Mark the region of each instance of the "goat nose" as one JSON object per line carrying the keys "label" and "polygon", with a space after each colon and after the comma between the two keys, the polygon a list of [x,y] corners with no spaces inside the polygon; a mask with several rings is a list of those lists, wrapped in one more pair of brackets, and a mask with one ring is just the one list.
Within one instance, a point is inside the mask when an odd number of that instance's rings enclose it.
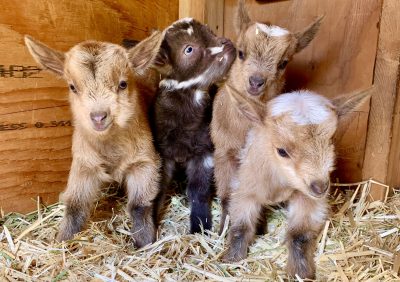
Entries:
{"label": "goat nose", "polygon": [[227,44],[230,40],[224,37],[220,37],[222,38],[219,38],[219,43],[223,45]]}
{"label": "goat nose", "polygon": [[107,112],[103,111],[99,112],[94,112],[90,113],[91,120],[95,123],[101,124],[100,123],[104,122],[104,121],[107,117]]}
{"label": "goat nose", "polygon": [[260,88],[263,84],[264,86],[265,81],[266,80],[259,76],[250,76],[249,81],[251,87],[254,88]]}
{"label": "goat nose", "polygon": [[321,195],[325,193],[328,190],[329,186],[329,181],[325,181],[317,180],[318,181],[313,181],[310,186],[311,190],[317,195]]}

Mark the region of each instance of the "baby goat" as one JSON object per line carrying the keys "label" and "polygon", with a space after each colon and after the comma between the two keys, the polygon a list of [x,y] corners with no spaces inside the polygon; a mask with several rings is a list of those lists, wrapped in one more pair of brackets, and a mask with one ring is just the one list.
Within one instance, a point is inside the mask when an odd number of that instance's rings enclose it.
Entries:
{"label": "baby goat", "polygon": [[187,193],[191,207],[190,224],[190,233],[201,232],[201,225],[206,229],[211,229],[210,188],[213,177],[213,147],[209,133],[209,124],[211,120],[211,114],[212,98],[209,93],[210,86],[219,81],[226,75],[235,57],[235,49],[229,40],[215,36],[209,28],[190,18],[185,18],[176,22],[166,29],[165,36],[154,65],[160,72],[163,78],[160,83],[155,106],[155,137],[158,148],[163,160],[164,174],[163,186],[167,187],[173,177],[175,170],[179,167],[185,169],[187,180]]}
{"label": "baby goat", "polygon": [[128,211],[133,221],[131,232],[136,246],[141,247],[155,240],[155,227],[153,221],[153,200],[158,193],[159,171],[160,161],[153,144],[145,107],[138,89],[142,89],[137,72],[143,73],[153,62],[155,55],[154,50],[158,48],[163,38],[162,34],[156,33],[136,46],[128,52],[120,46],[109,43],[86,41],[75,46],[66,53],[56,51],[28,36],[24,37],[26,44],[34,59],[44,68],[65,79],[69,85],[70,93],[69,97],[75,126],[72,143],[72,153],[73,159],[66,190],[62,195],[62,199],[66,206],[65,214],[61,224],[58,236],[59,241],[72,239],[74,234],[82,230],[102,185],[115,182],[126,187],[128,198]]}
{"label": "baby goat", "polygon": [[227,261],[237,261],[246,257],[249,243],[253,240],[257,223],[262,207],[266,205],[272,205],[284,201],[288,202],[288,220],[287,243],[289,251],[287,270],[292,276],[296,274],[303,278],[315,278],[314,254],[316,246],[316,240],[328,215],[328,206],[326,197],[329,186],[330,173],[333,169],[335,158],[334,147],[332,139],[337,127],[338,121],[350,111],[356,108],[369,97],[364,93],[330,100],[309,91],[299,91],[281,95],[269,101],[265,108],[265,113],[260,113],[252,104],[242,100],[238,102],[244,115],[254,122],[254,126],[249,132],[240,155],[240,165],[238,171],[237,188],[232,191],[229,212],[232,224],[229,233],[229,248],[225,256]]}
{"label": "baby goat", "polygon": [[249,101],[258,102],[261,107],[270,99],[281,93],[284,82],[284,73],[287,65],[295,53],[299,52],[310,43],[319,29],[321,18],[317,20],[303,31],[294,34],[278,26],[268,25],[251,21],[243,1],[239,1],[236,26],[238,33],[237,45],[238,56],[232,66],[227,82],[219,91],[214,101],[211,128],[211,135],[215,148],[215,174],[217,193],[221,200],[222,206],[220,233],[223,229],[229,201],[229,194],[235,181],[234,177],[238,164],[238,153],[244,142],[250,123],[247,119],[244,119],[228,89],[228,85]]}

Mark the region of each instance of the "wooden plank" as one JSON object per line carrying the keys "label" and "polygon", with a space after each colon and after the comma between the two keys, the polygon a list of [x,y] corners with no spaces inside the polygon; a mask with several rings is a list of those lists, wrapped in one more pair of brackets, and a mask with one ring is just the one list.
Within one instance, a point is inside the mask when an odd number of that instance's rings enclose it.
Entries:
{"label": "wooden plank", "polygon": [[69,107],[65,106],[10,114],[1,116],[0,131],[0,177],[1,181],[0,186],[0,207],[5,211],[28,212],[36,207],[35,201],[39,195],[44,203],[51,203],[57,200],[59,192],[65,188],[71,160],[71,137],[72,129],[69,117]]}
{"label": "wooden plank", "polygon": [[191,17],[203,23],[204,23],[205,19],[206,4],[206,0],[199,0],[195,1],[189,0],[179,0],[179,18]]}
{"label": "wooden plank", "polygon": [[72,1],[64,0],[56,1],[36,0],[16,1],[0,0],[1,9],[0,14],[0,180],[0,207],[6,212],[11,211],[26,212],[36,208],[35,200],[39,195],[44,203],[48,204],[57,200],[59,192],[63,190],[65,186],[71,161],[70,150],[72,130],[66,83],[50,74],[39,69],[24,45],[23,36],[28,33],[52,47],[65,51],[80,41],[91,39],[120,43],[125,38],[140,40],[150,34],[153,29],[163,29],[178,18],[178,0],[166,0],[146,1],[134,0],[128,1],[100,0],[86,1],[82,0]]}
{"label": "wooden plank", "polygon": [[[387,180],[387,184],[391,186],[391,187],[395,187],[400,188],[400,166],[399,168],[400,160],[400,80],[398,79],[398,83],[396,99],[396,103],[394,109],[393,117],[392,136],[390,152],[389,157],[388,173]],[[399,78],[400,71],[400,67],[399,65],[398,78]]]}
{"label": "wooden plank", "polygon": [[224,0],[198,0],[194,1],[190,0],[179,0],[179,18],[191,17],[207,25],[219,36],[223,36],[224,16]]}
{"label": "wooden plank", "polygon": [[[396,0],[385,0],[382,11],[378,48],[376,60],[374,79],[374,84],[376,90],[371,99],[371,109],[369,119],[365,158],[363,173],[363,178],[373,178],[379,181],[393,185],[399,185],[399,169],[398,161],[399,151],[399,122],[397,114],[399,110],[399,101],[396,102],[396,96],[398,88],[399,65],[400,51],[400,2]],[[382,189],[371,189],[371,196],[375,199],[382,199],[384,195]],[[392,114],[395,113],[394,120]]]}
{"label": "wooden plank", "polygon": [[[339,0],[331,1],[309,0],[299,0],[272,2],[249,0],[246,3],[253,19],[262,22],[267,22],[287,28],[293,32],[301,30],[311,23],[317,16],[325,15],[320,31],[310,45],[300,53],[295,56],[293,61],[288,66],[286,91],[304,88],[310,89],[329,97],[333,97],[368,88],[372,85],[378,34],[378,30],[382,0]],[[342,182],[346,181],[353,182],[361,180],[368,120],[369,106],[367,103],[358,111],[352,114],[340,127],[337,135],[338,167],[335,177]],[[237,0],[225,0],[224,33],[226,37],[236,39],[233,23]]]}

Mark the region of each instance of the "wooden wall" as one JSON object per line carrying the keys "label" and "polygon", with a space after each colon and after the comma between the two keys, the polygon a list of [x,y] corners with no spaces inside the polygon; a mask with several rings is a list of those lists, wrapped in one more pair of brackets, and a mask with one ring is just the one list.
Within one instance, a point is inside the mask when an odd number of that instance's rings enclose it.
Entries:
{"label": "wooden wall", "polygon": [[[299,31],[311,23],[317,16],[325,15],[321,28],[313,42],[305,49],[295,56],[294,60],[288,65],[286,90],[292,90],[304,88],[316,91],[328,97],[333,97],[370,88],[373,84],[375,60],[377,49],[382,0],[335,0],[331,1],[309,0],[274,1],[262,1],[248,0],[246,3],[253,19],[262,22],[266,21],[286,28],[292,31]],[[336,176],[340,181],[352,182],[361,180],[369,113],[369,105],[365,104],[360,110],[354,113],[340,126],[337,143],[338,159]],[[224,23],[224,35],[230,38],[236,38],[233,22],[237,0],[225,0]]]}
{"label": "wooden wall", "polygon": [[35,200],[39,194],[44,204],[56,201],[60,192],[64,189],[68,175],[71,159],[70,149],[72,128],[67,96],[66,84],[52,75],[40,70],[24,46],[23,35],[29,34],[52,47],[65,51],[80,41],[91,39],[120,43],[124,38],[140,40],[149,35],[152,29],[163,29],[178,18],[178,0],[164,0],[148,1],[132,0],[128,1],[102,0],[94,0],[90,1],[80,0],[71,1],[67,0],[52,1],[44,0],[0,0],[0,171],[0,207],[5,212],[11,211],[26,212],[36,208]]}

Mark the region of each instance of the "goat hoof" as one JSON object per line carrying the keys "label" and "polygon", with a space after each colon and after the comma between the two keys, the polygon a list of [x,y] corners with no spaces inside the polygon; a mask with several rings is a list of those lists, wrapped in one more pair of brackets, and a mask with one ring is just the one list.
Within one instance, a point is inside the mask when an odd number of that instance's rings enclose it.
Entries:
{"label": "goat hoof", "polygon": [[73,239],[74,236],[75,235],[68,232],[59,231],[58,235],[57,235],[56,239],[58,242],[67,241]]}
{"label": "goat hoof", "polygon": [[246,258],[247,256],[247,254],[243,254],[238,251],[233,250],[229,249],[227,253],[224,256],[222,260],[227,263],[234,262],[238,262]]}
{"label": "goat hoof", "polygon": [[153,244],[152,243],[155,241],[155,237],[151,234],[145,234],[142,232],[140,232],[140,233],[132,235],[132,237],[134,241],[134,246],[139,249],[147,245]]}

